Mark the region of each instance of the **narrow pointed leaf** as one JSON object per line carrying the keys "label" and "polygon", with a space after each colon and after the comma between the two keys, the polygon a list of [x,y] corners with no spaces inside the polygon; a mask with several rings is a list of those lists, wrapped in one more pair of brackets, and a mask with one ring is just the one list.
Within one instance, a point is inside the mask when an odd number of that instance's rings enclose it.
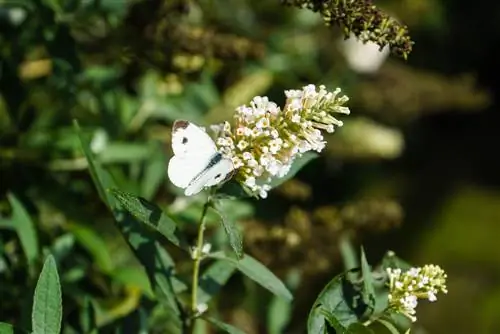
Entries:
{"label": "narrow pointed leaf", "polygon": [[363,280],[363,286],[362,295],[364,303],[370,308],[373,309],[375,305],[376,298],[374,286],[374,282],[371,270],[366,258],[366,255],[363,248],[361,248],[361,269]]}
{"label": "narrow pointed leaf", "polygon": [[244,255],[243,250],[243,242],[241,234],[237,226],[236,225],[235,221],[229,219],[226,214],[224,214],[222,205],[220,202],[216,202],[215,207],[213,208],[216,213],[220,216],[222,225],[229,241],[229,243],[235,254],[238,259],[242,259]]}
{"label": "narrow pointed leaf", "polygon": [[227,261],[233,265],[241,272],[260,285],[276,295],[288,300],[292,300],[293,298],[291,292],[286,288],[285,284],[260,262],[247,254],[246,253],[240,261],[226,255],[222,252],[217,252],[209,255],[210,257]]}
{"label": "narrow pointed leaf", "polygon": [[49,255],[45,261],[35,289],[32,313],[32,329],[35,334],[56,334],[60,332],[62,316],[62,307],[61,290],[56,263],[52,255]]}
{"label": "narrow pointed leaf", "polygon": [[123,209],[121,205],[110,192],[105,191],[105,189],[117,188],[110,175],[94,158],[88,147],[87,141],[83,137],[75,120],[75,127],[78,132],[83,151],[87,159],[92,178],[101,198],[109,207],[115,218],[115,222],[135,255],[143,266],[151,283],[151,286],[156,296],[161,304],[169,309],[175,315],[176,325],[180,327],[180,309],[172,285],[172,278],[174,274],[174,262],[166,251],[159,242],[155,241],[154,236],[142,226],[143,225],[129,213]]}
{"label": "narrow pointed leaf", "polygon": [[175,221],[163,212],[160,208],[144,199],[122,191],[115,188],[109,190],[115,198],[121,203],[126,210],[132,214],[135,218],[158,231],[176,246],[186,246],[186,244],[182,239],[177,228]]}
{"label": "narrow pointed leaf", "polygon": [[245,334],[245,332],[229,324],[223,322],[219,320],[212,317],[207,316],[203,316],[202,318],[214,326],[229,334]]}
{"label": "narrow pointed leaf", "polygon": [[212,263],[203,273],[200,278],[198,298],[198,303],[208,303],[213,296],[215,296],[226,283],[229,278],[231,277],[235,270],[234,266],[226,261],[219,260]]}
{"label": "narrow pointed leaf", "polygon": [[348,334],[374,334],[374,331],[369,328],[366,327],[359,323],[352,323],[347,329],[345,333]]}
{"label": "narrow pointed leaf", "polygon": [[30,265],[39,257],[39,249],[37,233],[33,221],[21,202],[14,194],[10,193],[7,196],[12,209],[12,216],[5,221],[10,221],[11,226],[17,233],[28,263]]}

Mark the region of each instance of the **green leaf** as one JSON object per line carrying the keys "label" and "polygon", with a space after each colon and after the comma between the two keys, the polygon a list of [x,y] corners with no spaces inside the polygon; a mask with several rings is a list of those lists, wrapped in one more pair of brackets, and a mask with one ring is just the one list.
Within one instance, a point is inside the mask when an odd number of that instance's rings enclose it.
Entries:
{"label": "green leaf", "polygon": [[100,197],[103,202],[112,210],[116,207],[116,204],[113,196],[106,191],[107,188],[113,188],[114,182],[110,174],[103,169],[100,164],[96,162],[92,153],[89,148],[88,143],[85,139],[77,121],[74,119],[74,126],[77,133],[80,141],[81,147],[87,160],[89,166],[89,170]]}
{"label": "green leaf", "polygon": [[105,273],[111,273],[114,269],[114,262],[113,260],[107,244],[96,231],[86,226],[77,224],[68,224],[68,230],[72,232],[78,243],[85,249],[89,252],[98,268]]}
{"label": "green leaf", "polygon": [[374,331],[369,328],[366,327],[359,323],[352,323],[347,329],[345,333],[348,334],[374,334]]}
{"label": "green leaf", "polygon": [[165,157],[160,148],[158,148],[153,154],[150,159],[146,164],[143,179],[141,183],[141,196],[147,199],[151,199],[160,187],[166,176]]}
{"label": "green leaf", "polygon": [[291,300],[293,299],[292,295],[281,280],[275,276],[272,272],[261,263],[247,254],[244,254],[244,256],[241,260],[237,260],[231,257],[227,256],[222,252],[218,252],[208,255],[210,257],[227,261],[233,265],[241,272],[274,294],[287,300]]}
{"label": "green leaf", "polygon": [[122,204],[124,208],[140,221],[155,229],[168,239],[172,243],[177,246],[187,248],[187,243],[182,238],[174,220],[167,215],[158,207],[154,204],[143,199],[117,189],[111,189],[110,191],[117,200]]}
{"label": "green leaf", "polygon": [[351,270],[359,267],[359,263],[358,256],[351,241],[350,236],[348,232],[341,233],[339,240],[339,246],[345,269],[346,270]]}
{"label": "green leaf", "polygon": [[292,311],[292,305],[287,301],[281,298],[273,296],[267,314],[267,330],[269,334],[280,334],[285,332],[286,326],[289,322]]}
{"label": "green leaf", "polygon": [[45,261],[35,289],[32,313],[32,329],[35,334],[56,334],[60,332],[62,316],[62,307],[61,290],[56,263],[52,255],[49,255]]}
{"label": "green leaf", "polygon": [[320,333],[324,333],[326,329],[325,319],[341,334],[350,324],[358,322],[358,317],[351,305],[350,300],[353,299],[354,290],[346,278],[347,272],[334,277],[319,294],[310,311],[307,323],[307,329],[309,334]]}
{"label": "green leaf", "polygon": [[39,255],[39,247],[37,233],[33,221],[21,202],[16,197],[13,193],[8,193],[7,196],[12,209],[12,214],[10,218],[5,220],[11,228],[15,229],[26,257],[30,267]]}
{"label": "green leaf", "polygon": [[216,201],[213,208],[216,213],[220,216],[222,225],[229,241],[229,243],[235,254],[238,259],[242,259],[244,255],[243,250],[243,240],[240,232],[237,226],[235,221],[228,219],[227,215],[224,212],[223,205],[220,201]]}
{"label": "green leaf", "polygon": [[166,214],[156,205],[144,199],[116,189],[111,189],[111,192],[115,197],[124,207],[128,211],[136,218],[147,225],[155,229],[159,232],[175,245],[180,246],[184,241],[184,246],[186,246],[185,242],[179,234],[176,222]]}
{"label": "green leaf", "polygon": [[400,334],[404,332],[398,330],[396,326],[386,319],[381,318],[376,320],[368,327],[374,332],[378,334]]}
{"label": "green leaf", "polygon": [[315,158],[319,157],[319,154],[310,151],[305,153],[301,156],[296,158],[293,162],[291,167],[288,173],[284,176],[280,178],[273,178],[269,184],[273,188],[277,187],[287,181],[291,179],[308,163]]}
{"label": "green leaf", "polygon": [[97,157],[100,163],[104,164],[113,163],[127,163],[144,160],[148,159],[152,154],[153,151],[151,145],[146,144],[142,143],[125,143],[115,142],[109,144]]}
{"label": "green leaf", "polygon": [[202,316],[202,319],[208,322],[218,328],[229,334],[245,334],[245,332],[229,324],[222,322],[219,320],[212,317],[206,316]]}
{"label": "green leaf", "polygon": [[84,304],[82,310],[80,314],[80,323],[83,333],[88,334],[97,334],[96,316],[94,306],[89,296],[84,296]]}
{"label": "green leaf", "polygon": [[24,334],[28,333],[27,331],[19,329],[19,328],[13,326],[13,325],[6,323],[0,322],[0,334]]}
{"label": "green leaf", "polygon": [[198,303],[208,303],[212,297],[216,295],[225,284],[235,271],[235,267],[231,264],[223,260],[219,260],[214,262],[204,271],[199,280],[199,285],[200,287],[198,295]]}
{"label": "green leaf", "polygon": [[0,322],[0,334],[14,334],[14,327],[11,325],[7,323]]}
{"label": "green leaf", "polygon": [[114,215],[117,226],[127,241],[134,254],[145,269],[151,284],[153,290],[160,303],[171,311],[175,316],[175,325],[179,327],[181,325],[180,314],[180,309],[173,289],[172,280],[174,273],[174,263],[167,251],[162,247],[160,243],[155,241],[154,236],[150,231],[145,230],[142,224],[126,211],[122,209],[121,204],[108,192],[104,190],[107,188],[117,188],[113,180],[107,171],[103,169],[99,163],[94,160],[93,156],[88,147],[87,143],[81,134],[77,123],[75,120],[75,127],[78,133],[82,147],[88,162],[90,173],[102,200],[108,205]]}
{"label": "green leaf", "polygon": [[373,276],[369,265],[366,258],[366,255],[363,248],[361,248],[361,269],[363,280],[363,286],[362,295],[364,303],[371,309],[373,310],[375,306],[376,297],[376,293],[375,293]]}
{"label": "green leaf", "polygon": [[384,256],[382,260],[382,266],[385,272],[387,268],[399,268],[403,270],[404,271],[408,270],[413,266],[400,258],[398,257],[397,257],[393,251],[388,251]]}

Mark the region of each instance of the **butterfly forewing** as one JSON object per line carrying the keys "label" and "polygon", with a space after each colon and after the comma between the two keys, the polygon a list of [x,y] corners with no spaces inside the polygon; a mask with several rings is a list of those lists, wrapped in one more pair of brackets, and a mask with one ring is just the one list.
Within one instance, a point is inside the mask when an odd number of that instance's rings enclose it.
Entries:
{"label": "butterfly forewing", "polygon": [[217,152],[217,148],[211,137],[201,128],[187,121],[176,121],[173,126],[172,139],[172,148],[175,155],[181,157],[189,155],[197,156],[202,155],[211,156]]}

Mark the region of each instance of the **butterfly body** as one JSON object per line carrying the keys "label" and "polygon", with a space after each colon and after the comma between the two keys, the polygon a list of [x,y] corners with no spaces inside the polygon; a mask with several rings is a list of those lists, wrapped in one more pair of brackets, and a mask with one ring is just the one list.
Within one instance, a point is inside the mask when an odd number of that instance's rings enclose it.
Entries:
{"label": "butterfly body", "polygon": [[172,135],[172,147],[174,155],[170,160],[168,166],[168,177],[175,186],[185,189],[185,195],[190,196],[198,193],[204,188],[213,186],[225,181],[232,173],[234,168],[231,160],[224,157],[218,151],[214,142],[204,130],[196,125],[187,121],[180,121],[174,123]]}

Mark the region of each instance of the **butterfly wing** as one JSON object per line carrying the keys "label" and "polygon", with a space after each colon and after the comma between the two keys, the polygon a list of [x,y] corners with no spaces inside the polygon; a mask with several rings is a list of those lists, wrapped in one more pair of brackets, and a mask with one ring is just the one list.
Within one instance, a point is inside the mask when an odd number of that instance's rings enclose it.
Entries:
{"label": "butterfly wing", "polygon": [[212,139],[203,129],[192,123],[182,120],[178,120],[173,124],[172,139],[172,148],[175,155],[180,157],[193,156],[202,156],[209,157],[217,152],[217,147]]}
{"label": "butterfly wing", "polygon": [[225,181],[232,173],[234,169],[232,162],[230,159],[221,158],[218,162],[211,166],[209,166],[203,171],[194,179],[188,185],[185,190],[185,196],[191,196],[200,192],[203,188],[213,186]]}

